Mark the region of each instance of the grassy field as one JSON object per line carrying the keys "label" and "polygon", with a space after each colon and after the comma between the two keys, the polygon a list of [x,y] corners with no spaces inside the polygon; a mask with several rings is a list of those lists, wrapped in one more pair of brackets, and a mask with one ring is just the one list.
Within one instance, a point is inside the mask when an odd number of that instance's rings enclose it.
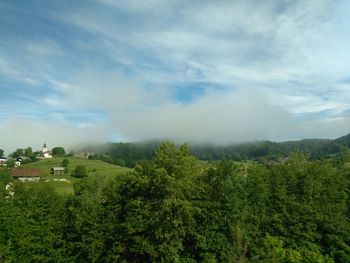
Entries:
{"label": "grassy field", "polygon": [[[43,159],[33,163],[23,164],[22,167],[25,168],[39,168],[42,172],[42,178],[48,182],[48,183],[53,185],[57,192],[64,195],[69,194],[73,192],[73,183],[81,179],[70,176],[71,172],[74,170],[77,165],[84,165],[88,172],[88,177],[97,176],[106,176],[111,177],[119,175],[126,172],[130,171],[132,169],[110,164],[99,160],[90,160],[85,158],[75,157],[56,157],[51,159]],[[63,159],[69,159],[69,164],[67,167],[68,171],[65,175],[55,176],[51,175],[50,171],[52,167],[60,167]],[[55,181],[58,179],[65,179],[68,181]]]}

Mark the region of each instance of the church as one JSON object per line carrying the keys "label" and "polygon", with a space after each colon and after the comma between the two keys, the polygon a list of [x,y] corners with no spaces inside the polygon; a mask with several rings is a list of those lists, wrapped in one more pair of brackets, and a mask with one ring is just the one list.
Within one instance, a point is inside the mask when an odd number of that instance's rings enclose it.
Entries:
{"label": "church", "polygon": [[51,152],[49,150],[46,145],[46,143],[44,143],[42,150],[41,158],[52,158]]}

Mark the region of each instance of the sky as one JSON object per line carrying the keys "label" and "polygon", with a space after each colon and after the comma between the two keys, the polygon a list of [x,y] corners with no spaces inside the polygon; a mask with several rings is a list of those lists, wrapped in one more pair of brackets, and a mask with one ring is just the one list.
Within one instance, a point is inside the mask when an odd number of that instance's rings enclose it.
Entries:
{"label": "sky", "polygon": [[114,141],[136,141],[160,139],[170,139],[179,142],[225,144],[257,140],[269,140],[280,141],[307,138],[333,138],[350,133],[350,2],[345,0],[272,1],[244,0],[227,1],[185,0],[86,0],[82,1],[2,0],[0,4],[0,148],[10,151],[30,146],[37,150],[45,142],[51,147],[59,145],[69,147],[76,143]]}

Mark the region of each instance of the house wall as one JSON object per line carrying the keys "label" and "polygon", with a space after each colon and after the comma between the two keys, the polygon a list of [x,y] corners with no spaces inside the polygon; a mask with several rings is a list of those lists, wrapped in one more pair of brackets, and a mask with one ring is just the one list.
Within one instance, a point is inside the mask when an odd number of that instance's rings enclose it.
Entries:
{"label": "house wall", "polygon": [[58,171],[51,171],[51,174],[54,175],[63,175],[64,173],[64,171],[60,171],[62,170]]}
{"label": "house wall", "polygon": [[39,181],[40,179],[40,177],[18,177],[18,180],[23,181]]}

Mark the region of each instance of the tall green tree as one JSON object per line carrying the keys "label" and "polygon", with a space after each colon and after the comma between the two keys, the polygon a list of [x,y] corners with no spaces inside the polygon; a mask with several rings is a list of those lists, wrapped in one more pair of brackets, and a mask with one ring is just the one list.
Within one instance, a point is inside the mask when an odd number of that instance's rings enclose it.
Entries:
{"label": "tall green tree", "polygon": [[24,155],[24,149],[19,149],[21,148],[17,149],[15,149],[17,150],[10,155],[14,158],[16,158]]}
{"label": "tall green tree", "polygon": [[118,217],[113,217],[115,210],[110,211],[106,206],[107,198],[107,194],[102,190],[108,185],[113,186],[113,183],[109,182],[106,177],[96,178],[92,177],[77,182],[74,186],[74,195],[69,198],[66,203],[65,226],[63,234],[68,245],[67,256],[75,259],[74,262],[115,262],[118,258],[118,253],[111,248],[118,240],[121,233],[113,231],[119,226],[119,221]]}
{"label": "tall green tree", "polygon": [[0,258],[2,262],[69,262],[69,257],[66,257],[64,250],[65,246],[64,242],[62,238],[63,226],[64,199],[60,196],[56,194],[54,189],[49,185],[45,183],[23,183],[17,182],[13,187],[14,195],[5,202],[5,209],[0,216],[0,220],[6,220],[4,225],[1,224],[2,229],[1,234],[3,238],[0,238],[0,242],[2,242],[3,248]]}
{"label": "tall green tree", "polygon": [[68,166],[70,162],[69,163],[69,159],[63,159],[61,163],[62,168],[63,167],[67,167]]}
{"label": "tall green tree", "polygon": [[87,177],[87,171],[85,165],[78,165],[72,172],[71,176],[78,178],[82,178]]}
{"label": "tall green tree", "polygon": [[52,155],[55,156],[64,156],[65,154],[65,149],[62,147],[56,146],[58,147],[54,147],[52,150]]}
{"label": "tall green tree", "polygon": [[27,147],[29,148],[24,149],[24,155],[27,157],[31,157],[33,154],[32,148],[31,147]]}

